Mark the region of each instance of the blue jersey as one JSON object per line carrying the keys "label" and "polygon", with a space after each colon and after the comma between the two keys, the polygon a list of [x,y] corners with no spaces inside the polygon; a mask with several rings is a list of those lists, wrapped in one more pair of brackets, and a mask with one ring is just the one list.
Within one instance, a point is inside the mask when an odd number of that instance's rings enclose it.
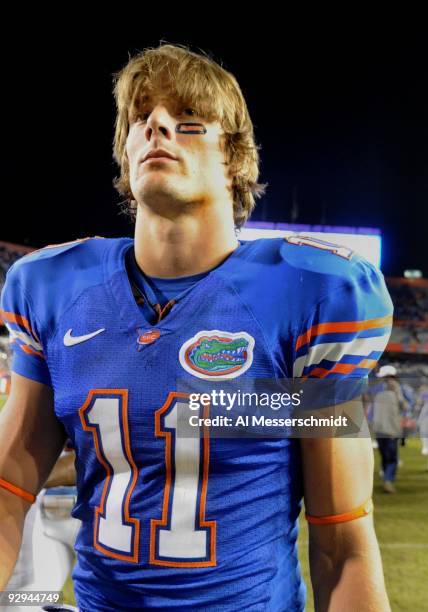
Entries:
{"label": "blue jersey", "polygon": [[[251,611],[303,611],[306,591],[301,578],[296,545],[302,489],[299,439],[255,439],[209,438],[179,439],[176,434],[176,416],[186,399],[176,390],[176,379],[216,378],[366,377],[386,346],[391,327],[392,307],[381,273],[360,257],[321,242],[292,237],[244,242],[219,266],[166,306],[155,324],[148,323],[134,297],[125,266],[126,251],[133,248],[133,240],[92,238],[42,249],[19,260],[8,273],[2,299],[2,316],[12,335],[14,351],[13,371],[54,387],[55,410],[76,452],[78,498],[72,514],[82,522],[76,545],[78,560],[73,576],[78,603],[82,611],[144,610]],[[203,348],[216,341],[218,354],[214,356]]]}

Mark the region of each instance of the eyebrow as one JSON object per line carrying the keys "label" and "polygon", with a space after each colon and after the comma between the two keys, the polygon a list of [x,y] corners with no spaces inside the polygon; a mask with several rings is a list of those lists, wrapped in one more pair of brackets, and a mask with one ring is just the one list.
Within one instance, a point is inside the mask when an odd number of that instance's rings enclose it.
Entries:
{"label": "eyebrow", "polygon": [[195,100],[183,99],[179,96],[174,94],[166,96],[153,95],[148,93],[141,93],[136,95],[128,112],[129,119],[133,119],[137,113],[144,111],[149,106],[156,102],[164,103],[169,109],[175,112],[177,110],[177,106],[181,106],[184,108],[192,108],[197,116],[202,118],[208,122],[219,120],[215,112],[211,109],[206,108],[205,111]]}

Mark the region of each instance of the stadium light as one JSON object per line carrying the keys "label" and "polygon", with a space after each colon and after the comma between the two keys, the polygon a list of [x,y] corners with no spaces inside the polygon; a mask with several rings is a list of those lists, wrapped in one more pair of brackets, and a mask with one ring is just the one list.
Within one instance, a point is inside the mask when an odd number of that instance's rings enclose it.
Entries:
{"label": "stadium light", "polygon": [[413,279],[422,278],[423,275],[421,271],[416,269],[410,269],[404,271],[404,277],[407,278]]}

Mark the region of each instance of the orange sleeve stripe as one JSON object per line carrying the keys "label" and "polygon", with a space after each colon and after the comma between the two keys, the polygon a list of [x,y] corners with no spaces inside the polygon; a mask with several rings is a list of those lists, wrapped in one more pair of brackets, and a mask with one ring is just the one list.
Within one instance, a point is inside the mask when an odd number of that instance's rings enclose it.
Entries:
{"label": "orange sleeve stripe", "polygon": [[319,517],[309,515],[305,512],[305,517],[308,523],[320,525],[324,525],[333,524],[351,521],[368,515],[369,513],[373,511],[373,503],[371,498],[358,507],[348,512],[336,515],[332,515]]}
{"label": "orange sleeve stripe", "polygon": [[20,345],[20,347],[25,353],[29,354],[34,355],[42,359],[45,359],[44,355],[41,353],[37,351],[26,345]]}
{"label": "orange sleeve stripe", "polygon": [[20,315],[14,314],[14,313],[1,310],[0,314],[3,320],[23,326],[28,332],[32,333],[28,320],[24,317]]}
{"label": "orange sleeve stripe", "polygon": [[364,359],[356,364],[351,364],[337,363],[332,369],[320,368],[322,367],[316,368],[310,372],[307,378],[315,377],[319,378],[323,378],[331,373],[338,373],[346,375],[352,373],[356,369],[363,368],[368,369],[372,369],[376,365],[377,361],[368,359]]}
{"label": "orange sleeve stripe", "polygon": [[392,314],[384,317],[362,321],[340,322],[323,323],[313,326],[307,331],[299,336],[296,342],[296,351],[302,346],[308,343],[312,338],[325,333],[350,333],[370,329],[380,328],[390,326],[392,325]]}
{"label": "orange sleeve stripe", "polygon": [[10,312],[0,310],[0,315],[3,320],[12,323],[14,323],[23,327],[29,332],[38,343],[41,343],[37,336],[32,329],[27,318],[17,314]]}
{"label": "orange sleeve stripe", "polygon": [[16,495],[20,497],[31,504],[35,502],[36,496],[16,486],[1,478],[0,479],[0,487],[1,487]]}

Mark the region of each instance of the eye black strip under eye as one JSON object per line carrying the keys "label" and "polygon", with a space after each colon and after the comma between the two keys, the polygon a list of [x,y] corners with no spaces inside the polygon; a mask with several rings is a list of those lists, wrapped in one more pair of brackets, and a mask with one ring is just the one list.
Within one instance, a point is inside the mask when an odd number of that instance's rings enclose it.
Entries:
{"label": "eye black strip under eye", "polygon": [[208,132],[203,124],[190,122],[186,122],[177,124],[175,130],[177,133],[188,134],[202,135]]}

